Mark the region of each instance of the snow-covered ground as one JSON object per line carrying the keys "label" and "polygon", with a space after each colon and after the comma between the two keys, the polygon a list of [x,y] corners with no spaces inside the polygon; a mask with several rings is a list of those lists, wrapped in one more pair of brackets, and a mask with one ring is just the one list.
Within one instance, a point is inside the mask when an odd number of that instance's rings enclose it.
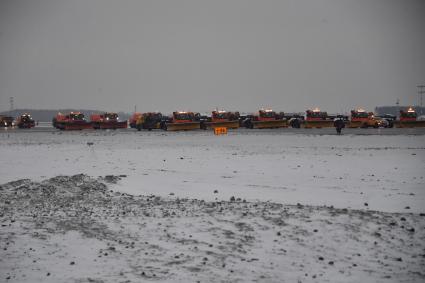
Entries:
{"label": "snow-covered ground", "polygon": [[[16,132],[0,134],[0,155],[3,161],[0,165],[0,183],[26,178],[37,180],[57,176],[83,173],[93,176],[115,175],[126,174],[126,178],[114,186],[115,190],[135,194],[151,194],[166,196],[172,193],[176,196],[212,200],[227,200],[232,196],[250,200],[271,201],[288,204],[332,205],[336,207],[363,209],[367,201],[369,209],[391,212],[423,212],[425,205],[425,135],[350,135],[335,136],[332,128],[329,135],[294,134],[286,134],[285,131],[234,131],[225,136],[215,136],[210,132],[187,132],[181,133],[118,131],[104,132]],[[404,210],[407,205],[411,210]]]}
{"label": "snow-covered ground", "polygon": [[234,131],[225,136],[215,136],[210,132],[184,132],[180,133],[121,131],[60,132],[56,131],[4,131],[0,133],[0,199],[0,282],[141,282],[145,281],[188,282],[425,282],[425,134],[419,130],[391,130],[388,135],[378,130],[353,130],[337,137],[332,130],[296,130]]}

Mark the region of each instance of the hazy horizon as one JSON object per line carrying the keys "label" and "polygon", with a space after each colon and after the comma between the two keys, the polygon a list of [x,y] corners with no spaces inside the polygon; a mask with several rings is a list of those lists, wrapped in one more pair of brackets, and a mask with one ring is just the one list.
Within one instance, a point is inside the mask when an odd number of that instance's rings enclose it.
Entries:
{"label": "hazy horizon", "polygon": [[9,97],[14,97],[15,108],[57,109],[62,108],[102,109],[112,111],[132,112],[136,104],[139,111],[161,111],[167,113],[177,110],[209,111],[215,107],[248,112],[265,106],[287,112],[301,111],[316,106],[328,112],[347,112],[352,108],[360,106],[369,110],[381,105],[394,105],[399,98],[401,105],[418,105],[417,85],[425,83],[425,1],[416,0],[338,1],[332,0],[310,1],[128,1],[0,0],[0,111],[9,110]]}

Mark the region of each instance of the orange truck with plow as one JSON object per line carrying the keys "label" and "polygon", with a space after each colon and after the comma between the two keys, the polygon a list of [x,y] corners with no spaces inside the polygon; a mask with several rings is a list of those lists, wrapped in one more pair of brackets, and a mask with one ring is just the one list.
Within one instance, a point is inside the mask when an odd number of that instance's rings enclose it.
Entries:
{"label": "orange truck with plow", "polygon": [[164,120],[161,124],[161,128],[168,131],[178,131],[185,130],[183,131],[200,129],[200,121],[195,113],[191,112],[181,111],[175,111],[177,112],[173,112],[172,116],[169,117]]}
{"label": "orange truck with plow", "polygon": [[306,117],[304,125],[305,128],[327,128],[334,127],[334,120],[330,119],[327,113],[327,112],[322,111],[318,108],[314,108],[316,109],[306,111]]}
{"label": "orange truck with plow", "polygon": [[276,128],[284,128],[288,127],[287,119],[284,117],[284,113],[277,114],[276,112],[270,109],[262,109],[258,111],[258,114],[251,117],[243,122],[243,123],[247,128],[254,129],[267,129]]}
{"label": "orange truck with plow", "polygon": [[356,110],[352,110],[351,112],[351,116],[350,121],[348,125],[349,128],[368,128],[370,127],[374,128],[389,127],[388,121],[384,119],[375,116],[373,112],[366,112],[366,111],[362,109],[358,109]]}
{"label": "orange truck with plow", "polygon": [[132,114],[128,121],[128,125],[129,123],[130,128],[136,128],[136,124],[138,119],[142,116],[142,113],[138,112],[136,112]]}
{"label": "orange truck with plow", "polygon": [[211,117],[208,117],[205,121],[201,121],[201,128],[206,130],[207,129],[224,128],[231,129],[235,129],[239,128],[239,112],[231,112],[220,110],[213,110],[212,113]]}
{"label": "orange truck with plow", "polygon": [[370,113],[367,112],[363,109],[360,108],[356,110],[351,110],[351,115],[350,122],[348,126],[350,128],[358,128],[362,127],[366,122],[367,124],[370,116]]}
{"label": "orange truck with plow", "polygon": [[61,130],[74,130],[93,129],[91,123],[87,121],[86,120],[84,114],[83,114],[79,112],[71,112],[67,114],[58,113],[55,117],[54,117],[52,122],[54,127]]}
{"label": "orange truck with plow", "polygon": [[90,120],[91,124],[94,129],[112,129],[127,128],[127,121],[120,121],[117,113],[112,113],[104,112],[106,113],[98,114],[94,114],[90,116]]}
{"label": "orange truck with plow", "polygon": [[425,127],[425,120],[418,120],[416,111],[411,107],[410,107],[406,110],[400,110],[400,116],[399,120],[395,122],[396,127],[401,128],[402,128]]}

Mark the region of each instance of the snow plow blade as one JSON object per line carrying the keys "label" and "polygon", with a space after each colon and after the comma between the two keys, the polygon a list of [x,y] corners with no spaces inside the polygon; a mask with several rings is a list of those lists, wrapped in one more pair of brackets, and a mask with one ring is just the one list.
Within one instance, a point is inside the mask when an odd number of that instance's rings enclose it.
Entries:
{"label": "snow plow blade", "polygon": [[59,126],[58,128],[62,130],[80,130],[89,129],[93,129],[92,125],[89,123],[64,123],[60,125]]}
{"label": "snow plow blade", "polygon": [[331,120],[325,120],[321,121],[305,121],[304,126],[304,128],[330,128],[334,127],[334,122]]}
{"label": "snow plow blade", "polygon": [[394,123],[395,127],[400,128],[412,128],[421,127],[425,127],[425,121],[395,121]]}
{"label": "snow plow blade", "polygon": [[252,121],[252,128],[257,129],[262,129],[279,128],[284,128],[288,127],[288,125],[287,120],[274,120],[270,121]]}
{"label": "snow plow blade", "polygon": [[95,129],[117,129],[126,128],[128,127],[127,122],[128,121],[123,121],[115,122],[117,121],[114,121],[110,122],[92,122],[92,127]]}
{"label": "snow plow blade", "polygon": [[165,126],[165,130],[170,131],[180,131],[193,130],[200,129],[200,122],[186,122],[184,123],[166,123]]}
{"label": "snow plow blade", "polygon": [[203,124],[203,128],[206,129],[216,129],[214,128],[224,127],[230,129],[235,129],[239,128],[239,121],[235,120],[236,121],[231,121],[213,122],[206,122]]}
{"label": "snow plow blade", "polygon": [[347,128],[358,128],[362,127],[365,122],[359,121],[351,121],[347,124]]}

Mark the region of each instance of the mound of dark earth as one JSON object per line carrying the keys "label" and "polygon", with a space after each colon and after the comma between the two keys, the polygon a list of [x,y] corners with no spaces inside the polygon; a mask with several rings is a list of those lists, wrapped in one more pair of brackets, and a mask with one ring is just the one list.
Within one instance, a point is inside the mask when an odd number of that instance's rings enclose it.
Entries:
{"label": "mound of dark earth", "polygon": [[155,196],[134,196],[109,190],[107,184],[119,181],[120,176],[109,176],[97,179],[85,175],[59,176],[38,183],[25,179],[0,185],[0,282],[130,282],[151,281],[184,282],[245,282],[249,281],[270,282],[425,282],[425,217],[421,214],[395,214],[364,210],[337,209],[329,207],[291,206],[265,202],[250,203],[234,198],[227,202],[208,202],[194,199],[162,198]]}

